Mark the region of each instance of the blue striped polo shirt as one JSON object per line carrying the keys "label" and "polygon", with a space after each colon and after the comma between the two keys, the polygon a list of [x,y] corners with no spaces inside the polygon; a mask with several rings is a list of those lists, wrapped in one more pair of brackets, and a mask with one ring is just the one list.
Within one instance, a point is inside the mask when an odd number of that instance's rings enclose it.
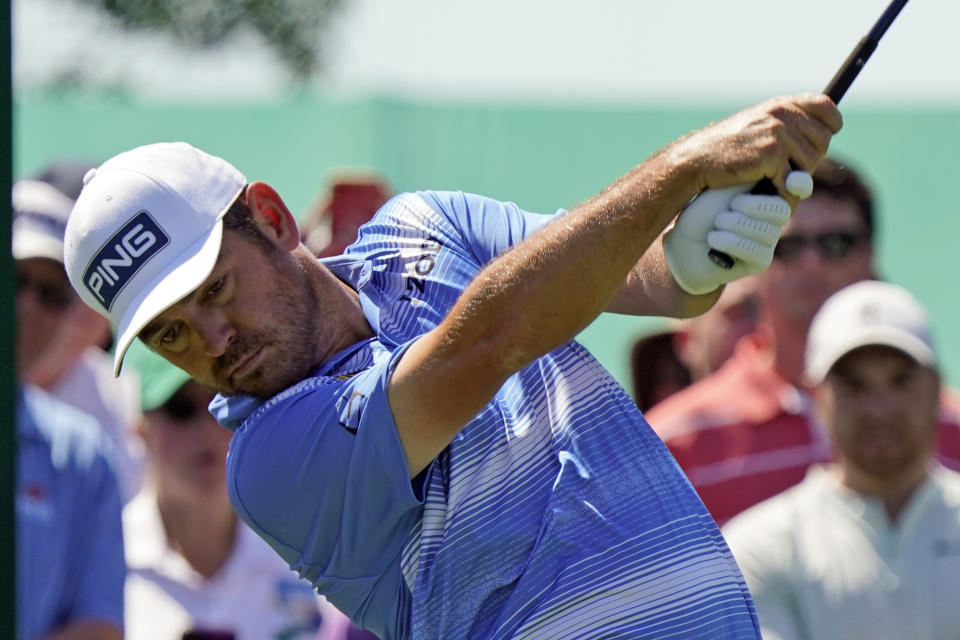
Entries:
{"label": "blue striped polo shirt", "polygon": [[[222,423],[236,430],[228,460],[228,488],[237,511],[293,568],[350,617],[385,640],[413,638],[513,639],[658,638],[759,638],[755,614],[745,583],[716,525],[674,461],[627,394],[583,347],[573,341],[542,357],[510,377],[483,411],[472,420],[412,484],[387,400],[388,378],[407,345],[441,321],[467,284],[494,257],[547,223],[552,217],[524,212],[514,205],[456,192],[422,192],[394,197],[361,230],[358,240],[342,255],[322,262],[357,291],[375,337],[339,352],[311,376],[262,404],[245,398],[217,399],[212,408]],[[537,322],[519,312],[512,322]]]}

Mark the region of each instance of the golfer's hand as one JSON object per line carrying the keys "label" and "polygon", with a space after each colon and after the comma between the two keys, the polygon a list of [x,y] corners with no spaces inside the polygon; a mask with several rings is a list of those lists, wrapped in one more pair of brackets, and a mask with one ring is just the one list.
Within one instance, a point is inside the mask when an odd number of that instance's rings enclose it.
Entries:
{"label": "golfer's hand", "polygon": [[[693,200],[678,217],[663,238],[664,252],[672,275],[681,288],[694,295],[708,293],[729,282],[762,271],[769,266],[782,229],[789,219],[792,208],[788,201],[778,195],[758,195],[747,193],[752,185],[746,184],[722,189],[709,189]],[[808,173],[794,172],[794,176],[786,181],[794,198],[808,197],[812,191],[812,180]],[[729,270],[718,266],[708,255],[710,249],[721,251],[736,260]]]}
{"label": "golfer's hand", "polygon": [[827,152],[831,138],[842,127],[842,118],[835,104],[826,95],[805,94],[796,96],[776,98],[744,110],[686,136],[665,149],[674,165],[689,174],[695,194],[708,189],[719,189],[758,182],[766,178],[772,181],[779,195],[794,206],[798,198],[787,189],[786,178],[795,169],[811,173]]}

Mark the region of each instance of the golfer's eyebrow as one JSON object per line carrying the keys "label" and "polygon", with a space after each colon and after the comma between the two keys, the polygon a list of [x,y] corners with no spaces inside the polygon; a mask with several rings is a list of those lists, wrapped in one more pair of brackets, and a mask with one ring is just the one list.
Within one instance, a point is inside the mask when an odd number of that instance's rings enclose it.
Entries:
{"label": "golfer's eyebrow", "polygon": [[[171,306],[183,303],[188,303],[203,289],[208,285],[208,280],[213,276],[224,257],[230,254],[229,249],[222,245],[215,263],[210,275],[201,284],[188,294],[171,305]],[[166,323],[160,320],[155,319],[148,323],[137,335],[140,340],[146,344],[164,327]]]}
{"label": "golfer's eyebrow", "polygon": [[[138,338],[144,343],[148,343],[166,324],[164,320],[155,319],[148,323],[138,334]],[[172,306],[183,303],[189,303],[207,283],[205,282],[185,296],[171,305]]]}
{"label": "golfer's eyebrow", "polygon": [[162,328],[163,324],[158,321],[151,321],[138,333],[137,337],[145,344],[149,344],[154,335]]}

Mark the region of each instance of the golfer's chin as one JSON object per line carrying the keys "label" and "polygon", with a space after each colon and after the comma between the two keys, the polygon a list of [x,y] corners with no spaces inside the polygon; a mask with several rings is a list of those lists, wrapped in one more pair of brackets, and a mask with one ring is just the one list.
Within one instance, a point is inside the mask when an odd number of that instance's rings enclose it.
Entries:
{"label": "golfer's chin", "polygon": [[233,376],[225,386],[227,390],[219,392],[225,395],[242,395],[251,396],[265,401],[292,386],[309,377],[314,370],[313,366],[294,366],[294,362],[284,359],[277,363],[269,356],[274,355],[265,350],[256,367],[245,369],[242,376]]}

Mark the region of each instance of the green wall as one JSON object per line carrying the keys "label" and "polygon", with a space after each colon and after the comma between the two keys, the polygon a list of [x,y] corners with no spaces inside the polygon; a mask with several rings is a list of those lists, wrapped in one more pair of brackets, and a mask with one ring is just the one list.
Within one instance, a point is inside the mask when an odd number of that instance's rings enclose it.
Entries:
{"label": "green wall", "polygon": [[[146,104],[119,95],[19,95],[14,106],[14,175],[28,174],[55,158],[103,159],[132,146],[163,140],[184,140],[231,160],[251,179],[267,180],[283,194],[294,212],[302,211],[323,187],[329,171],[344,167],[377,169],[397,191],[425,188],[466,190],[513,201],[530,210],[547,212],[570,206],[591,195],[671,139],[746,105],[659,107],[536,106],[433,103],[384,98],[351,101],[305,95],[267,104]],[[960,236],[960,209],[954,195],[956,152],[960,139],[960,109],[845,110],[846,125],[831,149],[860,168],[876,189],[879,205],[881,272],[889,279],[910,288],[931,310],[949,378],[956,385],[960,379],[960,338],[952,320],[958,312],[955,281],[960,274],[960,256],[954,239]],[[623,384],[627,382],[629,344],[638,335],[663,321],[604,315],[580,337]]]}

